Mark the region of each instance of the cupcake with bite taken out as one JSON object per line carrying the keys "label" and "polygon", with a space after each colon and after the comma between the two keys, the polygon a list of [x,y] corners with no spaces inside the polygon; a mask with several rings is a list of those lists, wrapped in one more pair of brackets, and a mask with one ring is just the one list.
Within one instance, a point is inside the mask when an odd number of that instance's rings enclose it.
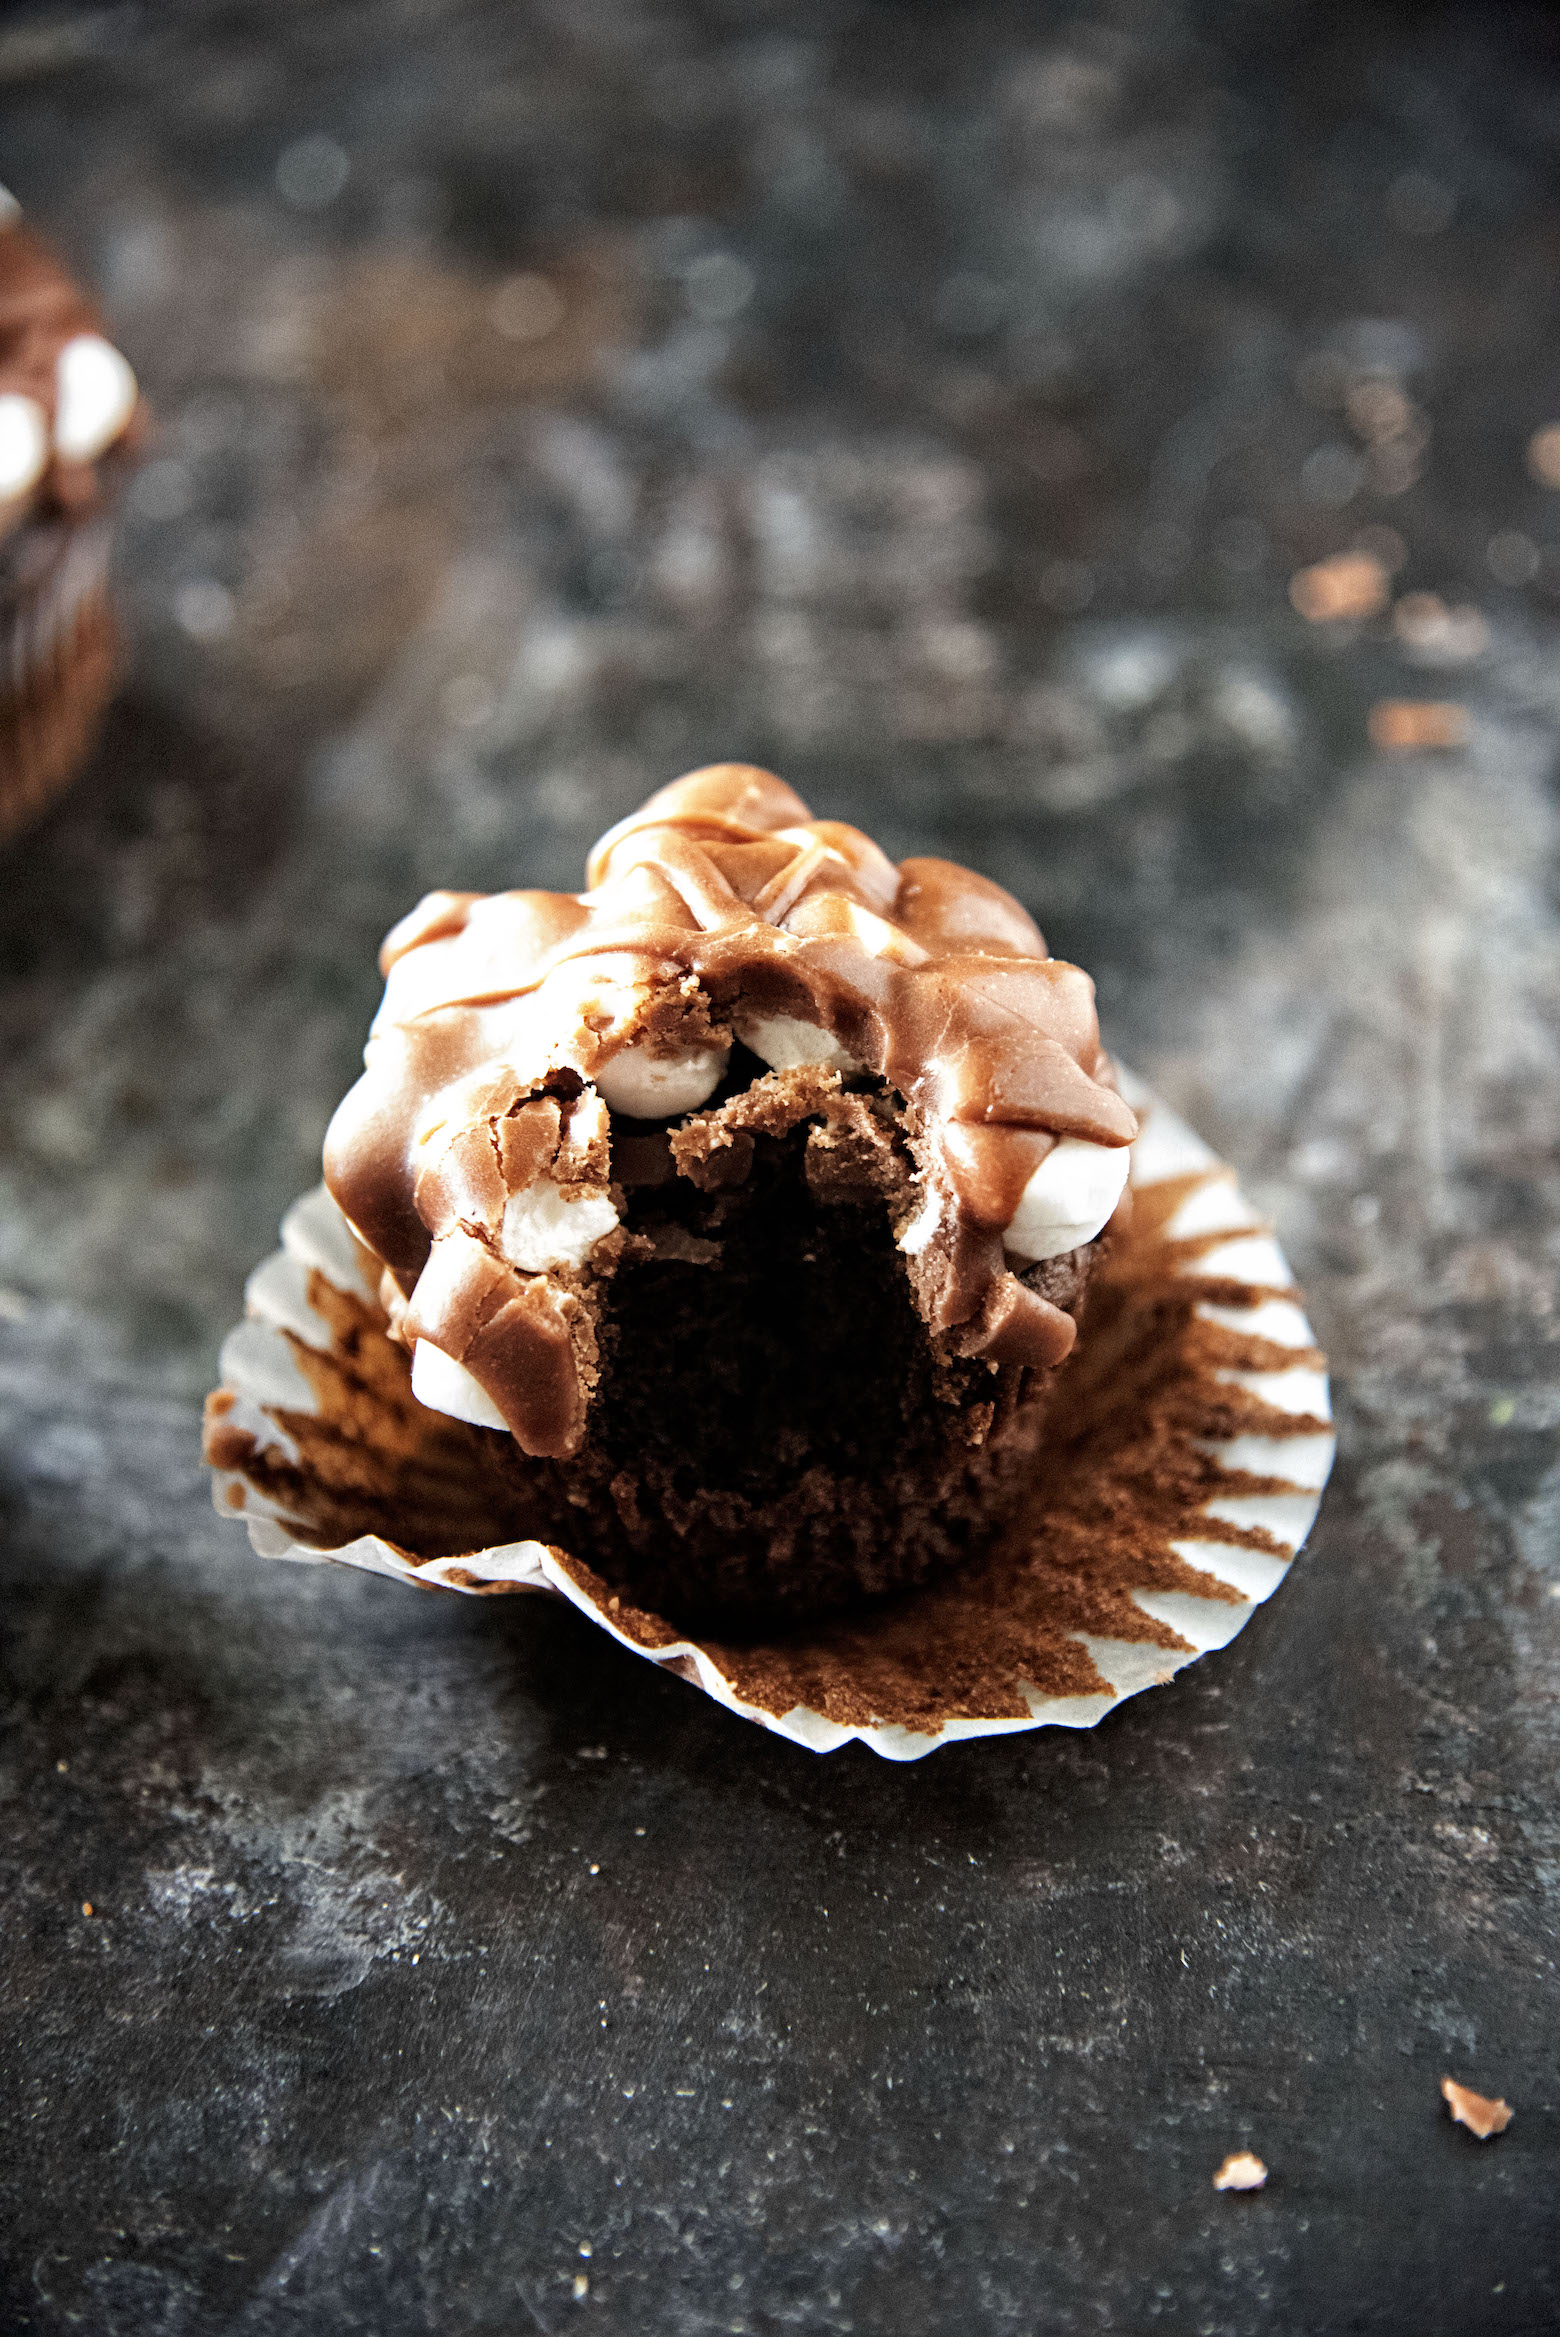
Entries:
{"label": "cupcake with bite taken out", "polygon": [[22,224],[15,200],[0,188],[0,656],[0,839],[18,831],[42,811],[72,776],[88,750],[114,686],[119,649],[107,588],[113,511],[140,427],[138,388],[126,359],[103,335],[96,312],[49,247]]}
{"label": "cupcake with bite taken out", "polygon": [[858,829],[821,819],[771,773],[726,764],[668,786],[595,847],[584,893],[433,894],[390,934],[382,959],[388,982],[359,1083],[337,1112],[326,1145],[327,1186],[379,1272],[381,1301],[421,1406],[479,1426],[529,1534],[567,1549],[635,1602],[683,1625],[743,1630],[817,1617],[930,1580],[992,1540],[1031,1485],[1051,1397],[1083,1330],[1089,1283],[1123,1199],[1136,1124],[1101,1049],[1089,977],[1054,958],[1021,905],[992,882],[937,858],[893,863]]}

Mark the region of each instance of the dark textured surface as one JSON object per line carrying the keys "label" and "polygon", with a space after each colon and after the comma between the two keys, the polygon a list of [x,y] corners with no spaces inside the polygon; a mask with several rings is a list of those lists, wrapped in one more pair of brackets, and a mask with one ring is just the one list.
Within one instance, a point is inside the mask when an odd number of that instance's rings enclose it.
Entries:
{"label": "dark textured surface", "polygon": [[[0,2328],[134,2337],[703,2332],[1547,2332],[1560,2321],[1555,1955],[1560,1658],[1554,833],[1560,501],[1523,469],[1529,432],[1559,415],[1560,55],[1546,15],[1166,6],[279,5],[9,11],[0,25],[0,168],[97,281],[162,417],[123,546],[136,667],[103,750],[67,805],[0,863],[0,1567],[4,1604]],[[770,1741],[542,1603],[420,1598],[371,1579],[262,1565],[207,1507],[195,1423],[219,1339],[355,1065],[380,931],[426,884],[573,883],[593,832],[678,768],[728,753],[774,763],[824,810],[1000,875],[1099,978],[1109,1031],[1272,1206],[1337,1366],[1343,1456],[1310,1554],[1237,1642],[1096,1731],[955,1748],[910,1771]],[[1417,668],[1382,622],[1333,638],[1292,613],[1287,577],[1369,524],[1400,533],[1406,586],[1483,607],[1489,647],[1455,671]],[[1329,404],[1329,352],[1400,379],[1431,433],[1393,477]],[[1468,704],[1466,752],[1373,757],[1366,708],[1399,694]],[[492,292],[515,269],[548,272],[563,312],[541,340],[494,331]],[[1515,2103],[1510,2132],[1482,2147],[1444,2119],[1444,2070]],[[1216,2196],[1212,2169],[1247,2144],[1273,2169],[1261,2197]]]}

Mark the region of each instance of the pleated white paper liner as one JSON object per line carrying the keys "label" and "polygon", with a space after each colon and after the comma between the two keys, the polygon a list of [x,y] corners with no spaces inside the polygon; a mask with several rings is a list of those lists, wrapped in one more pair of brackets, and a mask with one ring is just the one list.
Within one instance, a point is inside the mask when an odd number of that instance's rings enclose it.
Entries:
{"label": "pleated white paper liner", "polygon": [[283,1247],[249,1278],[246,1319],[226,1340],[206,1432],[219,1511],[242,1515],[260,1556],[349,1565],[421,1585],[488,1595],[525,1589],[562,1595],[629,1650],[682,1675],[728,1709],[816,1752],[858,1739],[886,1758],[910,1761],[951,1742],[1043,1726],[1092,1727],[1117,1705],[1231,1639],[1280,1584],[1311,1527],[1334,1455],[1326,1373],[1282,1252],[1206,1144],[1135,1081],[1125,1083],[1144,1124],[1133,1158],[1134,1219],[1097,1278],[1084,1335],[1057,1400],[1057,1440],[1021,1527],[954,1577],[842,1620],[740,1645],[689,1635],[624,1601],[567,1551],[529,1539],[491,1541],[496,1494],[482,1457],[485,1432],[428,1412],[411,1397],[407,1357],[385,1334],[373,1267],[323,1187],[294,1204],[282,1224]]}

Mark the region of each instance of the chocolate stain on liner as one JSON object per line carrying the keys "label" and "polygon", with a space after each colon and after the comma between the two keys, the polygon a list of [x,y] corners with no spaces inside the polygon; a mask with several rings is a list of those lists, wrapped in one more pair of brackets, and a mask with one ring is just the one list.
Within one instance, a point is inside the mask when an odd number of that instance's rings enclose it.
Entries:
{"label": "chocolate stain on liner", "polygon": [[[1280,1440],[1327,1433],[1326,1420],[1279,1409],[1223,1375],[1323,1367],[1321,1355],[1203,1319],[1201,1307],[1254,1312],[1270,1297],[1298,1303],[1298,1292],[1198,1273],[1197,1261],[1232,1240],[1232,1229],[1176,1240],[1166,1231],[1191,1194],[1231,1181],[1218,1166],[1136,1189],[1133,1216],[1104,1261],[1091,1298],[1088,1332],[1060,1379],[1051,1432],[1020,1520],[986,1556],[930,1587],[824,1624],[745,1640],[695,1636],[627,1602],[567,1551],[548,1545],[582,1604],[642,1652],[696,1646],[742,1703],[778,1718],[801,1707],[845,1728],[896,1726],[933,1737],[951,1721],[1030,1720],[1032,1694],[1073,1699],[1112,1691],[1078,1634],[1191,1654],[1191,1643],[1135,1603],[1134,1592],[1177,1592],[1242,1606],[1244,1595],[1176,1554],[1175,1540],[1221,1543],[1289,1559],[1291,1548],[1264,1529],[1209,1517],[1211,1499],[1307,1491],[1291,1479],[1232,1469],[1203,1447],[1245,1434]],[[493,1471],[491,1434],[422,1409],[411,1395],[408,1361],[376,1307],[342,1291],[315,1267],[308,1276],[308,1302],[330,1331],[328,1351],[283,1333],[319,1412],[264,1406],[295,1449],[296,1460],[230,1421],[237,1399],[224,1389],[208,1401],[207,1459],[231,1476],[227,1500],[241,1510],[249,1488],[303,1545],[326,1557],[361,1535],[378,1535],[414,1568],[469,1555],[525,1534],[513,1493]],[[456,1565],[440,1567],[440,1579],[489,1593],[527,1586],[493,1582]]]}

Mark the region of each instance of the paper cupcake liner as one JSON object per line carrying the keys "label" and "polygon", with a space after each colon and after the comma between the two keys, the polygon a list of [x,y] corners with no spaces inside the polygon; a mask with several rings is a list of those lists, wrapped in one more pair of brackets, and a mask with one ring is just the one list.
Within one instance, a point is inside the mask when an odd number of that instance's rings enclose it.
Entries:
{"label": "paper cupcake liner", "polygon": [[992,1549],[941,1582],[840,1619],[739,1642],[688,1633],[630,1603],[563,1548],[528,1539],[480,1539],[501,1495],[486,1457],[490,1434],[425,1410],[411,1397],[407,1356],[386,1334],[374,1266],[322,1186],[296,1203],[282,1222],[283,1247],[250,1276],[246,1319],[227,1338],[206,1426],[218,1510],[245,1517],[254,1551],[265,1557],[353,1566],[420,1585],[483,1595],[528,1590],[564,1597],[630,1651],[679,1674],[731,1711],[819,1753],[858,1739],[886,1758],[911,1761],[952,1742],[1046,1726],[1092,1728],[1119,1704],[1230,1641],[1282,1581],[1312,1525],[1334,1455],[1326,1371],[1280,1248],[1206,1144],[1134,1080],[1122,1084],[1144,1122],[1132,1166],[1133,1216],[1097,1275],[1083,1336],[1061,1382],[1029,1509]]}
{"label": "paper cupcake liner", "polygon": [[75,775],[89,751],[116,684],[120,660],[119,633],[108,592],[113,530],[107,517],[80,522],[33,523],[59,528],[59,544],[0,596],[0,840],[36,820]]}

